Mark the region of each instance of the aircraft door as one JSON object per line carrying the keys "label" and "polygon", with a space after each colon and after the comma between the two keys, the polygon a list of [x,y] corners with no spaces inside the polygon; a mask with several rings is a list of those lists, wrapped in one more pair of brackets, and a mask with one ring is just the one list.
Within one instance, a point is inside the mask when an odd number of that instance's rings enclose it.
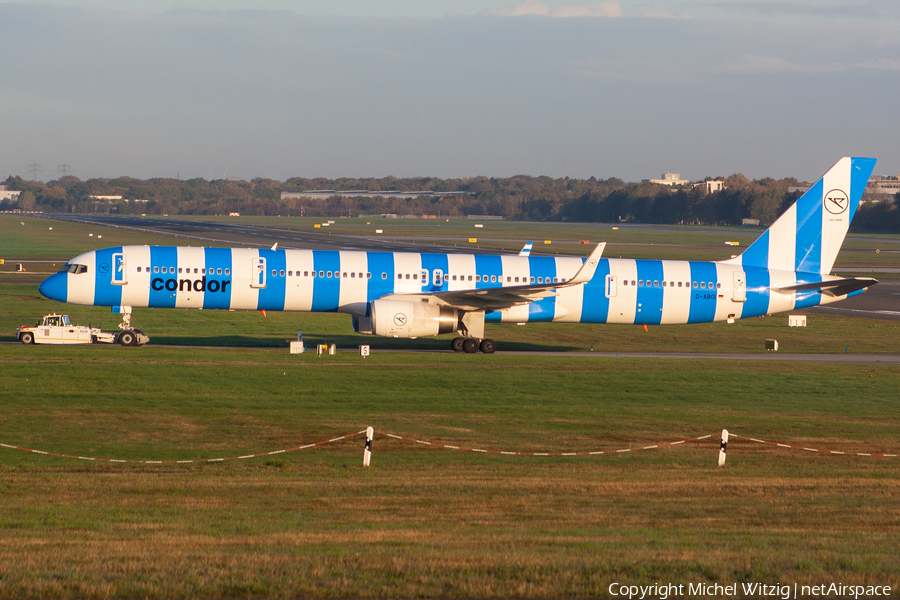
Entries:
{"label": "aircraft door", "polygon": [[440,268],[433,271],[433,285],[436,287],[441,287],[443,283],[443,272]]}
{"label": "aircraft door", "polygon": [[127,283],[126,257],[124,253],[113,253],[112,258],[113,266],[111,284],[114,285],[123,285]]}
{"label": "aircraft door", "polygon": [[733,272],[733,302],[744,302],[746,299],[746,277],[744,272]]}
{"label": "aircraft door", "polygon": [[426,287],[428,286],[429,276],[429,271],[426,269],[422,269],[421,272],[421,283],[422,287]]}
{"label": "aircraft door", "polygon": [[252,258],[251,277],[251,288],[266,288],[266,261],[265,257],[258,257],[253,259]]}
{"label": "aircraft door", "polygon": [[605,292],[607,298],[611,298],[616,297],[617,293],[617,276],[611,275],[607,275],[605,283]]}

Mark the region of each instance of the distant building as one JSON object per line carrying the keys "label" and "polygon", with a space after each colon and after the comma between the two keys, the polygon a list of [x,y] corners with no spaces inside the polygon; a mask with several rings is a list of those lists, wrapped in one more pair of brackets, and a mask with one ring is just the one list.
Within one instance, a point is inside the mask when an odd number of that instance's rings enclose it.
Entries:
{"label": "distant building", "polygon": [[749,218],[745,218],[743,219],[742,220],[742,225],[745,226],[759,226],[760,222],[760,220],[759,219]]}
{"label": "distant building", "polygon": [[6,190],[5,185],[0,185],[0,201],[7,200],[16,201],[21,193],[20,191]]}
{"label": "distant building", "polygon": [[900,192],[900,175],[896,176],[872,176],[866,189],[866,193],[881,194],[888,194],[892,195]]}
{"label": "distant building", "polygon": [[716,192],[724,189],[724,181],[716,180],[709,180],[705,182],[706,192],[711,193]]}
{"label": "distant building", "polygon": [[667,172],[663,174],[661,179],[650,179],[649,183],[660,185],[673,186],[678,186],[688,184],[689,180],[684,180],[680,178],[680,174]]}

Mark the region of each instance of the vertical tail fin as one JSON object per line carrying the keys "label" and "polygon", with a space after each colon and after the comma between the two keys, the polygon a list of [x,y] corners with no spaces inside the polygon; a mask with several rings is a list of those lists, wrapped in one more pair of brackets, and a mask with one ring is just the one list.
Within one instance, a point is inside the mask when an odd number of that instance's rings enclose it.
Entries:
{"label": "vertical tail fin", "polygon": [[875,165],[876,159],[843,157],[839,161],[764,232],[739,258],[742,265],[779,270],[829,274],[831,270]]}

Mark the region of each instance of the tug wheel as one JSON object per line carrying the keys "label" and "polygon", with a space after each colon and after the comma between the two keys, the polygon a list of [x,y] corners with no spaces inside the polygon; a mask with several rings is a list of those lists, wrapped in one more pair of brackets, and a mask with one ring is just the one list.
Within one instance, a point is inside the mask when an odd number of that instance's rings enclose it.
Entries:
{"label": "tug wheel", "polygon": [[136,341],[136,336],[131,330],[127,330],[120,333],[118,339],[119,344],[123,346],[133,346]]}

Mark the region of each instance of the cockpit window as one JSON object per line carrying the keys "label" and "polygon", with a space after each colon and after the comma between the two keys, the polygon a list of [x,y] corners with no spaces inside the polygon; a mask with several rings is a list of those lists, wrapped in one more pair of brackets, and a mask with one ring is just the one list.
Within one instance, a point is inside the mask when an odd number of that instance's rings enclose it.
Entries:
{"label": "cockpit window", "polygon": [[80,274],[87,273],[88,269],[86,265],[70,264],[66,264],[57,272],[62,273],[66,272],[74,274]]}

